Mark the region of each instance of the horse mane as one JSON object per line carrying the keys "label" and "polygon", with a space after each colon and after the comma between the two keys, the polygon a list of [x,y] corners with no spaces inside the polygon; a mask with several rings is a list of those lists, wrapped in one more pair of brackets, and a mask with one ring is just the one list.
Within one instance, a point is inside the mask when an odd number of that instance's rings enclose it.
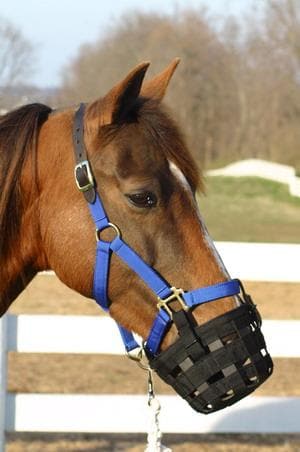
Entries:
{"label": "horse mane", "polygon": [[41,125],[46,121],[51,110],[48,106],[39,103],[36,103],[23,106],[0,117],[0,255],[2,259],[6,255],[9,248],[10,237],[15,237],[19,230],[21,216],[23,207],[22,202],[22,196],[20,178],[23,167],[30,153],[33,152],[33,161],[36,161],[35,155],[37,148],[37,138]]}

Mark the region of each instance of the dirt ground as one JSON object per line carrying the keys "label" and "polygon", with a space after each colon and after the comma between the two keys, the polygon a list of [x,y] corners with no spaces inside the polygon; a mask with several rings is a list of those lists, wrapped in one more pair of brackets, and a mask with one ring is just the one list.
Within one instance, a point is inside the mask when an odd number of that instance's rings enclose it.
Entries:
{"label": "dirt ground", "polygon": [[[31,435],[28,441],[28,435],[23,434],[13,438],[9,436],[6,452],[107,452],[144,452],[146,445],[146,439],[145,435],[113,435],[109,434],[95,435],[80,434],[76,435],[70,435],[58,434],[54,435],[40,434]],[[163,444],[172,449],[173,452],[300,452],[300,439],[299,435],[232,435],[228,434],[212,435],[166,435],[163,436]]]}
{"label": "dirt ground", "polygon": [[[91,355],[27,354],[9,353],[8,389],[12,392],[69,393],[118,393],[129,394],[145,393],[146,379],[143,371],[137,368],[135,364],[124,357],[105,355]],[[6,452],[50,452],[77,451],[94,452],[98,451],[117,452],[140,452],[145,449],[146,439],[145,435],[31,434],[8,434]],[[164,435],[164,442],[175,452],[257,452],[300,452],[300,435]],[[103,315],[95,303],[80,296],[64,286],[53,276],[39,275],[11,307],[10,312],[16,314],[27,313],[95,315]],[[246,289],[253,297],[258,306],[263,318],[274,319],[300,319],[300,284],[284,283],[253,283],[247,282]],[[282,359],[275,359],[275,369],[272,378],[256,391],[256,395],[273,395],[300,396],[300,379],[294,377],[300,374],[300,359]],[[155,385],[158,394],[169,394],[173,392],[171,388],[156,378]]]}

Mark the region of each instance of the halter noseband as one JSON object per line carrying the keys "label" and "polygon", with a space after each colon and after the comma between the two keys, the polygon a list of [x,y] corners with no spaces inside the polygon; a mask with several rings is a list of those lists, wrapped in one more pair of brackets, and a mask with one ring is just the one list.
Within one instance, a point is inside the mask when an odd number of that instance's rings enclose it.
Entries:
{"label": "halter noseband", "polygon": [[[73,139],[76,164],[74,173],[77,186],[87,201],[96,229],[96,254],[93,287],[93,296],[97,302],[105,311],[109,310],[109,304],[107,285],[111,253],[118,255],[144,282],[156,294],[158,312],[144,347],[151,367],[199,412],[208,413],[228,406],[250,393],[271,374],[273,365],[260,330],[261,320],[250,296],[246,294],[240,281],[235,279],[186,292],[184,290],[172,287],[123,240],[119,228],[110,222],[98,194],[84,144],[84,115],[85,107],[82,103],[75,114],[73,130]],[[197,325],[191,313],[191,309],[204,303],[231,296],[237,296],[241,304],[238,308],[224,314],[202,325]],[[160,345],[172,323],[178,328],[178,338],[166,351],[160,352]],[[118,325],[127,353],[140,347],[131,332]],[[111,227],[115,233],[114,239],[110,241],[101,240],[101,231]],[[169,302],[178,301],[181,309],[175,312],[170,309]]]}

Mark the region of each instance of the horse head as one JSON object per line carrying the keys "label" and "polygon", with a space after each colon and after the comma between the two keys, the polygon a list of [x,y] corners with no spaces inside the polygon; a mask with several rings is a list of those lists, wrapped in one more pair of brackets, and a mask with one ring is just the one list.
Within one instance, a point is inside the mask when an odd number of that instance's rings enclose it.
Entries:
{"label": "horse head", "polygon": [[[175,60],[163,73],[142,85],[149,63],[143,63],[135,68],[105,96],[87,105],[84,121],[85,144],[99,193],[111,222],[119,226],[123,237],[141,256],[150,265],[172,285],[187,290],[227,280],[228,275],[208,234],[195,200],[195,192],[202,184],[195,164],[178,128],[160,104],[179,60]],[[67,110],[52,116],[42,129],[40,136],[41,159],[41,180],[45,181],[41,196],[41,230],[48,264],[67,285],[91,298],[94,266],[95,242],[95,233],[85,201],[76,188],[73,176],[72,126],[74,110]],[[148,332],[157,310],[154,296],[137,275],[113,255],[110,268],[109,285],[110,313],[119,323],[145,337]],[[234,307],[237,303],[232,299],[223,299],[195,309],[196,320],[202,323]],[[103,231],[104,240],[111,231]]]}

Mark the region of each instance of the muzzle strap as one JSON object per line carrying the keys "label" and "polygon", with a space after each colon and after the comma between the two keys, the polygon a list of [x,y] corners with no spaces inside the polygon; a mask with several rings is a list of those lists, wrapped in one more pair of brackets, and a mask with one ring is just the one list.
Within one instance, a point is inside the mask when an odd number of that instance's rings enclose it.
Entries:
{"label": "muzzle strap", "polygon": [[[239,295],[241,286],[240,280],[236,279],[231,280],[216,284],[211,286],[200,288],[196,290],[182,293],[182,296],[186,304],[190,309],[201,304],[216,300],[222,298]],[[149,352],[154,355],[158,353],[161,343],[169,327],[172,320],[168,314],[164,309],[160,309],[154,321],[146,343],[146,347]]]}
{"label": "muzzle strap", "polygon": [[153,323],[148,337],[146,343],[146,348],[152,355],[156,355],[159,348],[163,339],[167,332],[172,322],[172,320],[168,314],[164,309],[160,309]]}
{"label": "muzzle strap", "polygon": [[227,281],[206,287],[200,288],[192,291],[186,292],[183,295],[184,300],[189,307],[192,307],[215,300],[222,298],[229,297],[236,295],[240,292],[240,281],[236,279],[232,279],[234,280]]}
{"label": "muzzle strap", "polygon": [[116,237],[111,243],[110,247],[112,251],[120,257],[145,283],[158,297],[163,298],[169,296],[171,292],[170,287],[158,273],[143,260],[136,252],[119,237]]}

